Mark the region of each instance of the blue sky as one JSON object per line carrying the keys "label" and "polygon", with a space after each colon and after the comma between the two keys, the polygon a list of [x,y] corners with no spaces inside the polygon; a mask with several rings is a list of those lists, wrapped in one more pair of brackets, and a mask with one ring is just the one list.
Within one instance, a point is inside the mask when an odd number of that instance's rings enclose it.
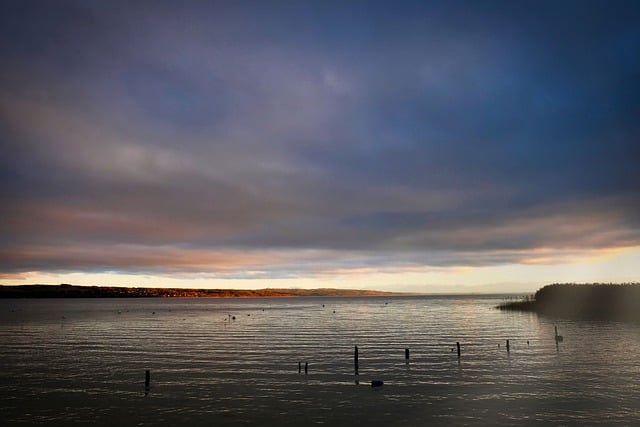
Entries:
{"label": "blue sky", "polygon": [[0,197],[0,277],[2,283],[55,283],[237,287],[352,287],[429,292],[534,290],[550,281],[640,281],[640,174],[637,167],[640,156],[640,7],[634,1],[474,2],[381,2],[5,1],[0,7]]}

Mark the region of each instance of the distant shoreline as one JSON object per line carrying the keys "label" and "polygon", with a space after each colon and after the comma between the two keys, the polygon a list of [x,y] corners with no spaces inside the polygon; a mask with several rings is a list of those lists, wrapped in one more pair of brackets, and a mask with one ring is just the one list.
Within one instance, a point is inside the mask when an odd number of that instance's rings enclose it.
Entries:
{"label": "distant shoreline", "polygon": [[66,284],[59,285],[0,285],[0,298],[143,298],[240,298],[263,297],[300,297],[317,296],[321,297],[332,296],[397,296],[409,294],[369,290],[339,289],[328,288],[308,289],[292,289],[270,288],[251,290],[225,289],[197,289],[163,288],[112,287],[90,286],[82,286]]}
{"label": "distant shoreline", "polygon": [[554,284],[545,286],[537,291],[533,296],[517,301],[512,301],[501,304],[496,308],[503,310],[535,312],[539,314],[565,318],[591,320],[640,321],[640,283],[613,284],[594,283],[590,284]]}

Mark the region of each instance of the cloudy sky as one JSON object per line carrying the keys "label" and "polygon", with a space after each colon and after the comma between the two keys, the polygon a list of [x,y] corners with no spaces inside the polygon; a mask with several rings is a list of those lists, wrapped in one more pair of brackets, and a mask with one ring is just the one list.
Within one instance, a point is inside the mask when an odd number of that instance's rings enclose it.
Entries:
{"label": "cloudy sky", "polygon": [[28,1],[6,0],[0,6],[0,284],[32,283],[253,288],[274,287],[343,287],[422,292],[531,291],[554,281],[640,281],[640,3],[633,1],[447,1]]}

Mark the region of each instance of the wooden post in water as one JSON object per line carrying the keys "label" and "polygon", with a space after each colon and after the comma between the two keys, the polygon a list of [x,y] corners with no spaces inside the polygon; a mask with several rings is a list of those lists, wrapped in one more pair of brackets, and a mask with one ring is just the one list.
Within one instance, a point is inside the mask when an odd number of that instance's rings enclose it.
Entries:
{"label": "wooden post in water", "polygon": [[558,335],[557,328],[557,326],[554,326],[555,332],[555,338],[556,344],[563,341],[563,337],[562,335]]}
{"label": "wooden post in water", "polygon": [[145,396],[148,395],[150,388],[150,370],[146,369],[148,370],[145,370]]}
{"label": "wooden post in water", "polygon": [[460,343],[458,342],[456,342],[457,350],[457,356],[459,360],[461,357],[461,350]]}
{"label": "wooden post in water", "polygon": [[309,374],[308,373],[308,362],[305,362],[305,375]]}
{"label": "wooden post in water", "polygon": [[359,375],[359,371],[358,352],[358,346],[355,346],[354,357],[354,365],[355,375]]}
{"label": "wooden post in water", "polygon": [[301,374],[301,361],[299,361],[298,366],[298,373]]}
{"label": "wooden post in water", "polygon": [[507,339],[506,342],[506,346],[507,352],[510,352],[510,346],[509,339]]}
{"label": "wooden post in water", "polygon": [[410,352],[409,348],[405,348],[405,359],[408,363],[409,360]]}

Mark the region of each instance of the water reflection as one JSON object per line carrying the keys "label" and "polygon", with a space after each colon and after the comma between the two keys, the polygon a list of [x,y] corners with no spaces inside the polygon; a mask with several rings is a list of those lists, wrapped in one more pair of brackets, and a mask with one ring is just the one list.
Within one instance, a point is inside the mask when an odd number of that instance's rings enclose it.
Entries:
{"label": "water reflection", "polygon": [[[558,322],[526,313],[501,312],[493,309],[497,299],[472,297],[434,298],[394,298],[389,305],[377,298],[294,299],[286,300],[118,300],[62,301],[52,306],[50,301],[11,301],[12,311],[1,301],[0,360],[4,361],[0,376],[0,408],[6,420],[33,424],[36,419],[57,423],[93,421],[104,424],[126,420],[138,423],[210,423],[235,424],[258,423],[274,416],[273,425],[296,425],[314,420],[343,426],[367,413],[368,424],[512,424],[520,422],[566,424],[581,422],[633,424],[639,423],[637,375],[640,370],[640,337],[638,326],[611,322]],[[353,387],[382,378],[384,385],[374,394],[370,387]],[[140,399],[140,373],[145,372],[145,399]],[[555,325],[564,337],[562,342],[556,339]],[[21,410],[30,407],[29,416]]]}

